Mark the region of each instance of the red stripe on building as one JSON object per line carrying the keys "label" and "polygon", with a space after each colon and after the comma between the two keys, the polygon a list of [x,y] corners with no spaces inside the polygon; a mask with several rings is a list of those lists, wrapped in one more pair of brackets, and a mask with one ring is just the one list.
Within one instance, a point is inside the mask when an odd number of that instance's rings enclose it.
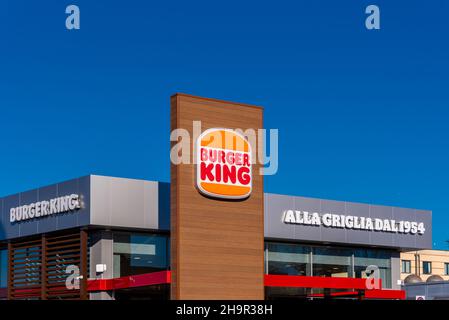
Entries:
{"label": "red stripe on building", "polygon": [[[330,297],[347,296],[355,296],[359,294],[358,290],[363,290],[365,298],[370,299],[405,299],[405,291],[401,290],[393,290],[371,289],[366,289],[366,279],[354,278],[321,277],[305,276],[272,275],[265,275],[265,286],[272,287],[291,287],[314,288],[341,289],[349,289],[345,292],[330,293]],[[88,291],[106,291],[129,288],[140,287],[162,284],[167,284],[171,283],[171,271],[161,271],[152,273],[109,279],[88,280]],[[309,297],[325,297],[321,294],[314,294]]]}
{"label": "red stripe on building", "polygon": [[[366,289],[366,279],[357,278],[329,277],[305,276],[277,275],[265,275],[265,286],[272,287],[292,287],[315,288],[345,289]],[[380,289],[381,287],[381,281],[380,283]]]}
{"label": "red stripe on building", "polygon": [[406,296],[406,292],[403,290],[366,290],[365,293],[365,298],[370,299],[396,299],[405,300]]}
{"label": "red stripe on building", "polygon": [[121,289],[148,286],[160,284],[167,284],[171,282],[171,271],[161,271],[152,273],[137,275],[122,277],[118,278],[108,279],[88,280],[88,291],[105,291]]}
{"label": "red stripe on building", "polygon": [[[328,295],[331,297],[341,297],[354,296],[358,296],[360,292],[356,291],[345,291],[343,292],[333,292]],[[321,293],[316,293],[318,294],[310,294],[306,296],[309,297],[317,297],[321,298],[325,297],[325,295]]]}
{"label": "red stripe on building", "polygon": [[[365,299],[406,299],[406,294],[404,290],[393,290],[371,289],[367,289],[366,284],[366,279],[354,278],[321,277],[305,276],[273,275],[265,275],[265,286],[272,287],[291,287],[314,288],[341,289],[352,289],[351,291],[339,293],[332,293],[328,296],[332,297],[358,295],[358,292],[353,290],[363,290]],[[317,294],[315,295],[311,295],[311,297],[325,297],[321,294]],[[381,287],[381,281],[380,283],[380,289]]]}

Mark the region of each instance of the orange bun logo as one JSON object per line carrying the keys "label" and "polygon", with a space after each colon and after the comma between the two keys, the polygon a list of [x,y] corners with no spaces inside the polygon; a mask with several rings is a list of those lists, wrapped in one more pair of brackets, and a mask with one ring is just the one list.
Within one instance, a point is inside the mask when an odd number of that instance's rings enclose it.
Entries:
{"label": "orange bun logo", "polygon": [[205,131],[200,135],[196,142],[196,157],[197,161],[196,170],[196,184],[199,191],[203,194],[212,197],[228,199],[242,199],[248,197],[252,190],[252,178],[251,147],[248,141],[240,134],[231,129],[213,128]]}

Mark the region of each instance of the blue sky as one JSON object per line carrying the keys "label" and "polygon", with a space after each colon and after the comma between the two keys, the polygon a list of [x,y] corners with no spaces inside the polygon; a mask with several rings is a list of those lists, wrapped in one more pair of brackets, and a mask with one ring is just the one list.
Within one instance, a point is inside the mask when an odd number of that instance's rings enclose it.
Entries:
{"label": "blue sky", "polygon": [[[0,7],[0,137],[3,151],[0,160],[0,195],[5,195],[87,174],[98,174],[169,181],[169,98],[172,93],[180,92],[265,106],[265,128],[279,128],[280,136],[279,172],[265,179],[265,191],[272,192],[434,210],[434,247],[447,248],[445,240],[449,239],[449,141],[449,26],[447,22],[449,2],[444,0],[416,1],[370,1],[358,0],[336,1],[235,1],[105,1],[42,1],[1,0]],[[365,7],[370,4],[378,4],[381,11],[381,31],[369,31],[364,28]],[[76,3],[81,9],[81,31],[65,30],[65,6]]]}

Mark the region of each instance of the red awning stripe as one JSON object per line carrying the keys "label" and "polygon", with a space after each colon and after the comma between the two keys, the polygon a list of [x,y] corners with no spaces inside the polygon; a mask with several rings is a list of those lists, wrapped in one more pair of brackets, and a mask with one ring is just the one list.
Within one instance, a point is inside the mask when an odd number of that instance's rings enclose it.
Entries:
{"label": "red awning stripe", "polygon": [[[328,295],[331,297],[339,297],[354,296],[358,296],[359,294],[359,292],[355,291],[346,291],[342,292],[332,292]],[[306,296],[309,297],[318,297],[322,298],[326,296],[322,293],[318,293],[316,294],[310,294]]]}
{"label": "red awning stripe", "polygon": [[[314,288],[348,289],[366,289],[366,279],[356,278],[330,277],[304,276],[280,275],[265,275],[265,286],[272,287],[291,287]],[[380,288],[382,288],[382,284],[380,281]]]}
{"label": "red awning stripe", "polygon": [[105,291],[129,288],[148,286],[160,284],[167,284],[171,282],[171,271],[161,271],[152,273],[137,275],[123,277],[110,279],[102,279],[88,280],[88,291]]}
{"label": "red awning stripe", "polygon": [[[265,275],[265,286],[272,287],[290,287],[313,288],[344,289],[352,289],[351,291],[340,293],[331,293],[332,296],[356,295],[358,292],[353,290],[364,290],[364,297],[368,299],[406,299],[406,294],[404,290],[374,289],[367,289],[366,284],[366,279],[352,278],[321,277],[305,276],[273,275]],[[324,296],[319,294],[313,296],[317,297]]]}
{"label": "red awning stripe", "polygon": [[[348,289],[348,292],[336,293],[332,293],[332,296],[357,295],[357,290],[363,290],[365,298],[372,299],[405,299],[405,291],[401,290],[388,290],[376,289],[370,290],[366,288],[366,279],[354,278],[321,277],[305,276],[273,275],[265,275],[265,286],[272,287],[292,287],[315,288],[344,289]],[[88,291],[105,291],[129,288],[148,286],[160,284],[167,284],[171,283],[171,271],[162,271],[151,273],[124,277],[109,279],[88,280]],[[321,295],[313,295],[317,297]]]}
{"label": "red awning stripe", "polygon": [[365,298],[372,299],[396,299],[405,300],[406,298],[406,294],[405,290],[379,290],[373,289],[375,290],[366,290],[365,293]]}

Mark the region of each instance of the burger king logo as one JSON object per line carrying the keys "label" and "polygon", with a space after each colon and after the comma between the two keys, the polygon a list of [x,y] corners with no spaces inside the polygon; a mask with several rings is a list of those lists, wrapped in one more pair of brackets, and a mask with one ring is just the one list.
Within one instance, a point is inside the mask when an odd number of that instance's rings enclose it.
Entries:
{"label": "burger king logo", "polygon": [[251,146],[244,136],[233,130],[220,128],[213,128],[205,131],[199,136],[196,142],[196,157],[197,161],[196,170],[196,184],[199,191],[203,194],[212,197],[228,199],[242,199],[248,197],[252,190],[252,175],[251,152]]}

